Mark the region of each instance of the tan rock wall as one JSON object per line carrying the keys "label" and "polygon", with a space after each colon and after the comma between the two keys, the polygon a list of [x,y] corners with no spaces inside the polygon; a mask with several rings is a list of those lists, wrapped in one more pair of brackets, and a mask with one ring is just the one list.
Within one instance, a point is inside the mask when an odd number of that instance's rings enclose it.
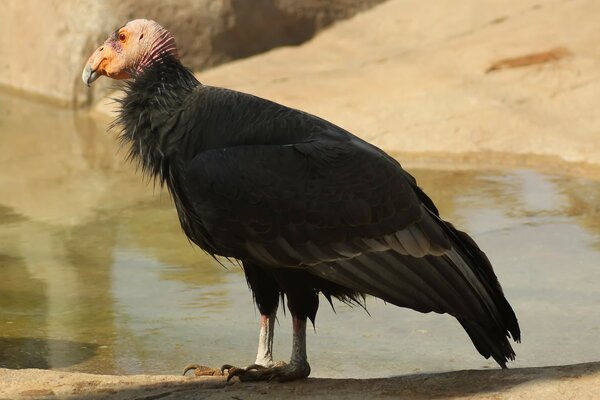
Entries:
{"label": "tan rock wall", "polygon": [[321,28],[384,0],[304,0],[300,2],[289,0],[112,0],[2,0],[0,16],[0,86],[32,93],[66,105],[84,105],[107,91],[108,82],[95,86],[93,90],[85,90],[79,79],[83,64],[93,49],[112,31],[132,18],[150,18],[158,21],[174,33],[181,48],[184,62],[196,69],[202,69],[234,59],[258,53],[277,46],[298,44],[310,38]]}
{"label": "tan rock wall", "polygon": [[114,26],[117,22],[113,15],[107,10],[108,2],[88,0],[74,1],[48,0],[4,0],[1,5],[0,22],[0,85],[54,99],[59,102],[67,104],[74,102],[79,103],[88,97],[88,93],[78,81],[81,68],[83,55],[102,37],[101,30],[108,26]]}
{"label": "tan rock wall", "polygon": [[528,157],[532,155],[557,157],[565,161],[600,165],[600,114],[596,110],[600,100],[600,2],[596,0],[573,0],[568,2],[548,0],[448,1],[391,0],[336,25],[299,47],[280,49],[198,73],[201,82],[247,92],[316,114],[337,124],[389,151],[417,154],[461,155],[494,152]]}
{"label": "tan rock wall", "polygon": [[249,56],[281,45],[297,45],[309,39],[319,30],[329,25],[336,20],[345,18],[384,0],[337,0],[333,1],[315,0],[304,1],[286,0],[224,0],[218,1],[202,0],[145,0],[143,9],[134,1],[114,2],[123,20],[138,18],[149,18],[159,21],[174,34],[178,42],[183,62],[195,69],[203,69],[235,59]]}

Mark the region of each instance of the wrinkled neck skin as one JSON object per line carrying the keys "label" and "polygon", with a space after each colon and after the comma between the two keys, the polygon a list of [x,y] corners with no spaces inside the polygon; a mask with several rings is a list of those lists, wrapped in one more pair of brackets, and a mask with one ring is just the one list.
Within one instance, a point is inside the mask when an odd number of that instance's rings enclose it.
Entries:
{"label": "wrinkled neck skin", "polygon": [[181,64],[177,58],[167,51],[157,56],[151,54],[151,64],[147,66],[148,58],[142,58],[136,72],[132,73],[133,78],[125,83],[125,98],[116,101],[121,104],[120,114],[113,124],[122,128],[120,137],[123,143],[130,146],[129,158],[138,162],[144,174],[156,179],[162,184],[168,183],[173,174],[173,169],[176,165],[178,149],[182,148],[179,144],[185,137],[183,129],[177,128],[177,124],[183,103],[189,94],[200,84],[191,72]]}
{"label": "wrinkled neck skin", "polygon": [[144,40],[140,40],[140,47],[137,51],[137,53],[142,55],[135,61],[133,69],[134,74],[140,75],[147,70],[157,62],[163,58],[169,56],[178,61],[179,58],[174,38],[167,30],[156,24],[153,29],[143,31],[141,35],[149,35],[149,37]]}

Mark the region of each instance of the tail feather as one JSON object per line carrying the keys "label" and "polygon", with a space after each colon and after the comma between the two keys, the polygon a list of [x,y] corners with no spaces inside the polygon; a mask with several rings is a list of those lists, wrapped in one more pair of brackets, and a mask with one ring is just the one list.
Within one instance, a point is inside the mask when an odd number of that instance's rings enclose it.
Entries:
{"label": "tail feather", "polygon": [[515,314],[505,297],[490,263],[485,255],[468,235],[458,230],[432,213],[424,218],[433,218],[430,231],[437,225],[439,232],[426,232],[428,238],[443,235],[447,248],[442,254],[435,247],[435,253],[420,257],[399,253],[395,247],[384,251],[365,252],[351,259],[340,260],[307,267],[310,272],[355,291],[376,296],[389,303],[423,312],[448,313],[457,318],[482,356],[487,358],[492,357],[502,368],[506,368],[507,361],[515,359],[515,353],[508,340],[511,336],[515,341],[520,341],[520,330]]}
{"label": "tail feather", "polygon": [[478,278],[481,283],[483,283],[493,303],[498,324],[497,328],[503,332],[503,338],[507,335],[517,342],[520,342],[520,328],[514,311],[504,295],[502,288],[494,272],[490,262],[486,255],[479,248],[470,236],[463,232],[458,230],[450,223],[443,221],[449,234],[455,238],[454,242],[458,244],[459,250],[463,253],[468,265]]}
{"label": "tail feather", "polygon": [[489,328],[485,328],[476,322],[458,318],[458,320],[465,330],[476,348],[481,355],[486,358],[492,357],[503,369],[507,369],[506,362],[515,359],[515,353],[511,346],[505,333],[497,329]]}

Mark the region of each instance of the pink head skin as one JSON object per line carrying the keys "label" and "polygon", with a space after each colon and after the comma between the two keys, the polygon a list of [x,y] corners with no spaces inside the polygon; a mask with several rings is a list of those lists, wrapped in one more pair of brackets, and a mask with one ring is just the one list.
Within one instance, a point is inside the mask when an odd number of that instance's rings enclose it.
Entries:
{"label": "pink head skin", "polygon": [[83,82],[88,86],[100,76],[104,75],[118,80],[131,78],[133,73],[140,73],[163,55],[168,54],[178,59],[178,56],[174,38],[167,30],[154,21],[143,19],[138,19],[129,22],[114,33],[90,56],[82,73]]}

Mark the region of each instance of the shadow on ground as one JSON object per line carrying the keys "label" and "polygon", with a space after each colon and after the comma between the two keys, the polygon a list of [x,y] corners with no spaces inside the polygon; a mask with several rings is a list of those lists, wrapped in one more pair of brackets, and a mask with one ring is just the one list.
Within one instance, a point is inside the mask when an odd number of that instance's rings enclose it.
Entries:
{"label": "shadow on ground", "polygon": [[323,379],[315,378],[289,383],[239,383],[227,384],[224,378],[184,378],[172,376],[105,376],[74,373],[68,374],[51,371],[0,371],[0,380],[6,380],[10,387],[11,382],[16,381],[23,385],[24,379],[16,374],[41,374],[35,380],[39,386],[22,386],[19,391],[10,391],[11,398],[27,398],[34,394],[39,397],[52,396],[68,399],[82,398],[95,400],[105,399],[255,399],[269,397],[279,398],[336,399],[363,399],[367,393],[370,398],[431,399],[454,398],[485,399],[559,399],[568,394],[570,398],[591,399],[600,391],[600,362],[553,367],[525,368],[505,370],[472,370],[433,374],[410,375],[378,379]]}

